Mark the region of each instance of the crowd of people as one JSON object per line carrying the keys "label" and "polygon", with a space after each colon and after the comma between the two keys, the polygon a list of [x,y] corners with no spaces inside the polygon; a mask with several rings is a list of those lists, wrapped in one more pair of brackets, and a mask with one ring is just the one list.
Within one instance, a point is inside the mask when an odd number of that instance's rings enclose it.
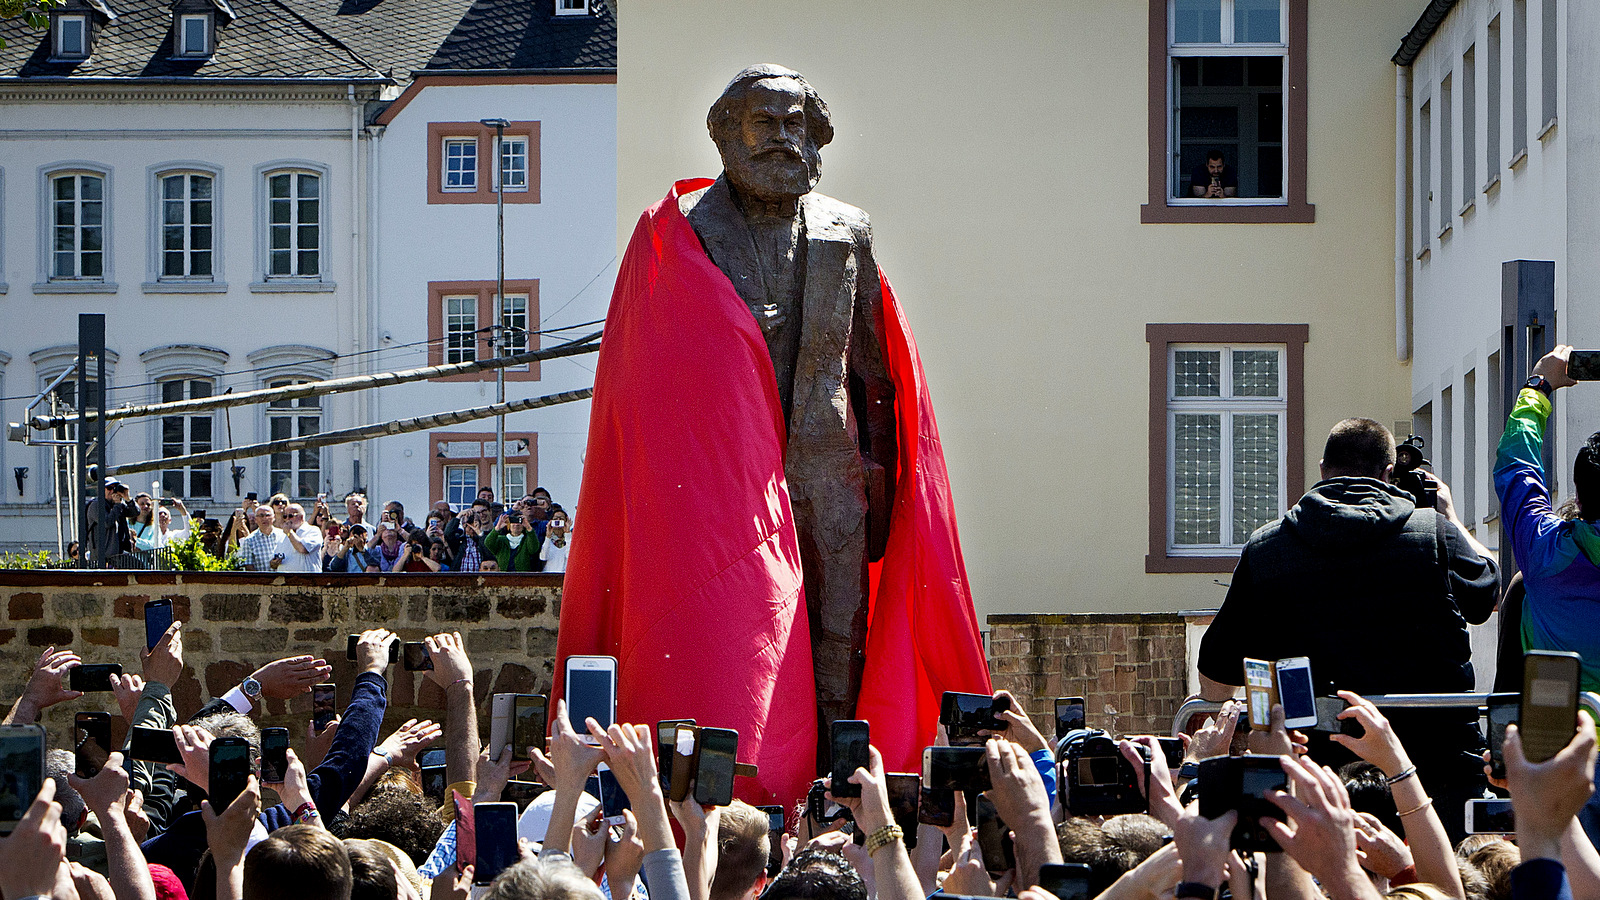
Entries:
{"label": "crowd of people", "polygon": [[[736,800],[724,807],[664,799],[652,724],[574,727],[558,699],[541,745],[490,747],[480,740],[473,666],[459,633],[440,633],[425,640],[434,667],[423,674],[444,697],[441,722],[410,720],[383,736],[392,633],[378,628],[359,635],[348,704],[322,729],[309,724],[275,782],[263,784],[254,766],[235,800],[218,809],[209,800],[213,742],[242,738],[257,761],[263,739],[254,719],[268,700],[295,701],[332,673],[325,660],[304,656],[275,660],[180,723],[170,689],[183,670],[183,623],[177,622],[141,660],[140,673],[117,676],[111,686],[117,710],[130,727],[169,729],[183,762],[160,765],[132,758],[126,743],[95,772],[75,770],[73,752],[52,749],[44,786],[0,846],[0,895],[10,900],[421,900],[602,900],[921,900],[936,894],[1051,900],[1215,900],[1221,893],[1268,900],[1552,900],[1600,895],[1600,858],[1575,818],[1594,788],[1595,726],[1581,715],[1565,748],[1544,763],[1525,759],[1517,726],[1506,729],[1504,788],[1515,810],[1515,836],[1475,834],[1453,847],[1407,749],[1381,711],[1359,695],[1344,691],[1345,717],[1361,724],[1361,735],[1334,739],[1360,759],[1336,772],[1311,758],[1304,735],[1285,729],[1282,706],[1274,706],[1269,730],[1244,728],[1233,701],[1183,740],[1184,766],[1173,770],[1155,736],[1122,737],[1116,747],[1140,786],[1146,811],[1095,817],[1074,813],[1074,793],[1090,783],[1005,691],[995,695],[998,724],[981,734],[988,789],[949,796],[954,812],[946,826],[907,822],[892,805],[883,760],[875,748],[849,778],[859,797],[819,782],[825,804],[801,802],[775,827],[767,814]],[[478,879],[467,835],[475,804],[500,801],[536,780],[543,790],[519,804],[520,855],[493,879]],[[1200,761],[1247,754],[1278,772],[1285,789],[1261,791],[1269,814],[1243,823],[1233,788],[1190,775]],[[77,655],[48,648],[4,722],[32,724],[47,707],[82,696],[67,688]],[[630,802],[614,820],[586,787],[602,762]],[[424,794],[418,756],[442,741],[445,791]],[[1282,852],[1235,849],[1242,825],[1259,826]],[[1007,847],[985,838],[966,811],[991,806]],[[1075,895],[1063,889],[1062,872],[1083,875]],[[1200,813],[1216,791],[1229,811]]]}
{"label": "crowd of people", "polygon": [[[336,516],[323,494],[312,504],[297,503],[283,493],[273,494],[263,505],[251,494],[226,521],[190,513],[182,500],[135,493],[119,479],[107,479],[103,499],[88,506],[90,545],[96,559],[115,567],[152,567],[155,552],[182,545],[194,534],[205,551],[217,559],[235,559],[247,571],[370,573],[409,572],[565,572],[572,534],[571,515],[541,487],[506,506],[496,501],[492,489],[482,488],[474,502],[459,510],[443,499],[433,504],[420,527],[408,516],[399,500],[385,503],[376,521],[370,520],[366,495],[355,490],[345,496],[345,517]],[[76,545],[68,553],[76,561]]]}

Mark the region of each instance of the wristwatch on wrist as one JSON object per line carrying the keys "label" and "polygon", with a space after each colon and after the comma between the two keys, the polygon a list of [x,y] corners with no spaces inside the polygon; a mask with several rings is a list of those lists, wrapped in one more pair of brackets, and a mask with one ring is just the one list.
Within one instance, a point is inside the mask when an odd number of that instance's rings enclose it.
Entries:
{"label": "wristwatch on wrist", "polygon": [[1554,389],[1547,379],[1540,375],[1533,375],[1523,385],[1524,388],[1531,388],[1539,391],[1547,397],[1550,397]]}
{"label": "wristwatch on wrist", "polygon": [[1195,761],[1184,761],[1180,767],[1177,774],[1184,779],[1193,779],[1199,776],[1200,764]]}
{"label": "wristwatch on wrist", "polygon": [[1194,898],[1194,900],[1215,900],[1217,892],[1216,888],[1199,882],[1185,882],[1178,883],[1174,893],[1175,900],[1185,900],[1185,898]]}
{"label": "wristwatch on wrist", "polygon": [[247,677],[240,683],[240,689],[253,704],[259,701],[261,693],[261,686],[259,682],[252,677]]}

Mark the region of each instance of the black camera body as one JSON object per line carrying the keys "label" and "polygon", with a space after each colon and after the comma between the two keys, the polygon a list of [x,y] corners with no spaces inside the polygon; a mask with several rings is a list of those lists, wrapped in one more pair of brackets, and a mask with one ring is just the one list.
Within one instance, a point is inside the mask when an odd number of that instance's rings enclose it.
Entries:
{"label": "black camera body", "polygon": [[1232,833],[1230,845],[1233,849],[1251,852],[1276,852],[1281,849],[1274,838],[1258,823],[1261,818],[1284,820],[1284,812],[1265,798],[1270,790],[1287,790],[1287,777],[1278,756],[1247,755],[1214,757],[1200,762],[1198,782],[1200,816],[1214,820],[1230,810],[1238,810],[1237,823]]}
{"label": "black camera body", "polygon": [[1396,446],[1396,459],[1392,481],[1395,486],[1411,495],[1417,508],[1436,508],[1438,491],[1430,483],[1421,471],[1422,467],[1431,466],[1431,462],[1423,456],[1424,438],[1413,434]]}
{"label": "black camera body", "polygon": [[[1148,812],[1148,803],[1140,782],[1140,775],[1122,754],[1116,742],[1104,730],[1084,728],[1071,731],[1061,740],[1057,755],[1058,763],[1063,770],[1057,781],[1067,785],[1066,799],[1072,816],[1113,815]],[[1149,749],[1142,745],[1134,744],[1144,761],[1147,779],[1150,765]]]}

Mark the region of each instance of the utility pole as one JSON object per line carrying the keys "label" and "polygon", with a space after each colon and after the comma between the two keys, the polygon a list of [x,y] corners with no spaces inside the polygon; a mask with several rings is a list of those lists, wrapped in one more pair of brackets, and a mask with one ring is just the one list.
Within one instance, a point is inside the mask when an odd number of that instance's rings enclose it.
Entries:
{"label": "utility pole", "polygon": [[[495,128],[496,136],[494,153],[495,169],[494,185],[496,196],[497,222],[497,284],[494,308],[493,343],[496,357],[504,354],[504,257],[504,239],[505,235],[503,198],[504,176],[503,142],[504,130],[510,123],[506,118],[487,118],[481,120],[481,125]],[[496,416],[496,463],[493,484],[496,499],[509,508],[509,498],[505,497],[505,414]],[[496,369],[496,404],[505,403],[504,367]]]}

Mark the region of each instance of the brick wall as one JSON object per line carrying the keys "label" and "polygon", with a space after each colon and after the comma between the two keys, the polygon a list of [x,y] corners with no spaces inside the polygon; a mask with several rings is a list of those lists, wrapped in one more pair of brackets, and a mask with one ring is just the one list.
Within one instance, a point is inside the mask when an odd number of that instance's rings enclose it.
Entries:
{"label": "brick wall", "polygon": [[1186,632],[1191,616],[1175,614],[989,615],[989,667],[995,688],[1010,690],[1047,734],[1045,724],[1053,721],[1055,697],[1085,696],[1087,725],[1119,733],[1171,733],[1172,720],[1188,691],[1188,650]]}
{"label": "brick wall", "polygon": [[[410,642],[446,630],[461,630],[475,665],[475,690],[486,736],[488,697],[495,692],[548,693],[551,686],[562,576],[505,574],[485,576],[409,574],[403,577],[226,573],[8,571],[0,574],[0,598],[6,614],[0,625],[0,697],[17,698],[45,646],[71,647],[88,663],[119,663],[130,673],[140,672],[139,652],[144,646],[143,606],[147,599],[171,598],[176,619],[184,621],[185,672],[173,692],[180,717],[192,714],[207,699],[221,695],[260,665],[285,656],[304,653],[320,655],[332,664],[342,706],[354,677],[346,652],[347,633],[384,626]],[[388,673],[392,688],[384,733],[411,717],[441,719],[444,695],[421,675],[393,666]],[[117,711],[113,694],[97,693],[46,710],[42,721],[49,731],[51,746],[66,747],[74,713],[93,710]],[[302,747],[311,706],[309,694],[291,701],[270,701],[260,724],[288,726],[296,748]],[[114,739],[121,741],[123,722],[114,714]]]}

